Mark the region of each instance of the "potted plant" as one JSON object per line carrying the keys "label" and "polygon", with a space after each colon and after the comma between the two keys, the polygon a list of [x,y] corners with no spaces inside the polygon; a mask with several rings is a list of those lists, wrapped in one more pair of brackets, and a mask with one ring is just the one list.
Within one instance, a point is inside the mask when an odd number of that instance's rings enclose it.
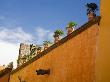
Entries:
{"label": "potted plant", "polygon": [[41,51],[42,47],[38,47],[37,50],[37,54],[41,53]]}
{"label": "potted plant", "polygon": [[60,40],[60,36],[64,34],[65,33],[61,30],[57,30],[55,31],[53,37],[54,35],[54,43],[56,43]]}
{"label": "potted plant", "polygon": [[98,9],[98,8],[97,4],[93,3],[87,3],[86,5],[87,9],[87,13],[88,19],[89,21],[96,17],[96,12]]}
{"label": "potted plant", "polygon": [[66,26],[67,31],[67,35],[71,34],[74,30],[74,26],[75,27],[78,25],[74,22],[69,22],[67,28]]}
{"label": "potted plant", "polygon": [[48,45],[52,43],[49,41],[43,41],[44,49],[45,50],[50,46]]}

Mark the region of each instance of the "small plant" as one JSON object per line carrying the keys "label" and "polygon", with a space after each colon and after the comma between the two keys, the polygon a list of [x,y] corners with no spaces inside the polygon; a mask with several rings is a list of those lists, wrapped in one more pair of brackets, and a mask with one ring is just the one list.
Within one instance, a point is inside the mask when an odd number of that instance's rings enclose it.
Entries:
{"label": "small plant", "polygon": [[97,4],[93,3],[87,3],[86,5],[87,9],[87,13],[88,19],[89,21],[93,20],[96,16],[96,12],[98,9],[98,8]]}
{"label": "small plant", "polygon": [[76,26],[78,25],[74,22],[69,22],[67,27],[66,26],[66,30],[68,28],[71,28]]}
{"label": "small plant", "polygon": [[30,46],[30,55],[32,56],[36,54],[36,52],[37,46],[32,44]]}
{"label": "small plant", "polygon": [[43,47],[38,47],[37,50],[41,50],[42,48]]}
{"label": "small plant", "polygon": [[27,59],[27,55],[25,55],[22,57],[23,63],[25,63]]}
{"label": "small plant", "polygon": [[49,46],[49,44],[53,44],[49,41],[43,41],[44,49],[45,51]]}
{"label": "small plant", "polygon": [[56,30],[54,33],[54,37],[57,37],[63,35],[65,33],[61,30]]}
{"label": "small plant", "polygon": [[37,54],[41,53],[42,46],[41,48],[40,45],[37,49]]}
{"label": "small plant", "polygon": [[6,68],[10,68],[13,69],[13,62],[10,62],[7,66]]}
{"label": "small plant", "polygon": [[91,12],[95,13],[98,9],[98,8],[97,4],[93,3],[88,3],[86,4],[87,10],[87,14],[89,14]]}
{"label": "small plant", "polygon": [[71,34],[74,30],[74,26],[75,27],[78,25],[74,22],[69,22],[67,28],[66,26],[67,34],[67,35]]}
{"label": "small plant", "polygon": [[60,36],[64,34],[65,33],[61,30],[57,30],[54,32],[54,36],[53,34],[55,41],[54,39],[54,43],[56,43],[60,40]]}
{"label": "small plant", "polygon": [[50,42],[50,41],[43,41],[43,45],[53,44]]}

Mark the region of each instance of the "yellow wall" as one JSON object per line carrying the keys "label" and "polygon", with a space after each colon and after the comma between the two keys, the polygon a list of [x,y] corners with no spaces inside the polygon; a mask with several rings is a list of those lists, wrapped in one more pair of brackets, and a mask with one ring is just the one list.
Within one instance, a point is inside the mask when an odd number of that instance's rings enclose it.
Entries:
{"label": "yellow wall", "polygon": [[96,64],[97,64],[96,68],[97,74],[97,82],[110,82],[110,0],[101,0],[101,6],[100,10],[101,16],[100,28],[99,41],[99,54],[97,56],[97,60]]}
{"label": "yellow wall", "polygon": [[[19,76],[23,77],[21,79],[26,81],[27,82],[94,82],[95,78],[95,59],[97,51],[96,50],[98,32],[98,24],[94,25],[85,31],[73,38],[56,48],[50,52],[46,55],[30,64],[24,68],[12,74],[11,73],[10,82],[19,82],[18,77]],[[36,72],[37,69],[50,69],[50,75],[46,75],[40,76],[42,75],[37,75]]]}
{"label": "yellow wall", "polygon": [[10,74],[8,73],[6,74],[1,77],[0,78],[0,82],[9,82],[9,80]]}

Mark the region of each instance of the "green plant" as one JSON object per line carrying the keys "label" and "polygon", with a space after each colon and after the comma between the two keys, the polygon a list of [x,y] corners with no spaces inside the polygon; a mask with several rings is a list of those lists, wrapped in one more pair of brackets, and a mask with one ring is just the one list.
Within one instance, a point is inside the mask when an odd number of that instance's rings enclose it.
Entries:
{"label": "green plant", "polygon": [[63,30],[56,30],[54,33],[54,37],[56,37],[60,36],[64,34]]}
{"label": "green plant", "polygon": [[30,52],[32,50],[33,44],[30,44]]}
{"label": "green plant", "polygon": [[70,28],[78,25],[74,22],[69,22],[67,28],[66,26],[66,30],[68,28]]}
{"label": "green plant", "polygon": [[33,55],[35,53],[36,49],[37,48],[33,48],[30,53],[30,55]]}
{"label": "green plant", "polygon": [[41,50],[42,48],[43,47],[38,47],[37,50]]}
{"label": "green plant", "polygon": [[50,42],[50,41],[43,41],[43,45],[53,44]]}
{"label": "green plant", "polygon": [[30,51],[32,51],[32,49],[36,48],[36,45],[30,44]]}
{"label": "green plant", "polygon": [[91,12],[95,13],[98,9],[98,8],[97,4],[93,3],[88,3],[86,4],[87,10],[87,14],[91,13]]}
{"label": "green plant", "polygon": [[24,55],[22,58],[26,59],[27,57],[27,55]]}
{"label": "green plant", "polygon": [[36,49],[36,45],[31,44],[30,47],[30,55],[34,55],[37,48]]}

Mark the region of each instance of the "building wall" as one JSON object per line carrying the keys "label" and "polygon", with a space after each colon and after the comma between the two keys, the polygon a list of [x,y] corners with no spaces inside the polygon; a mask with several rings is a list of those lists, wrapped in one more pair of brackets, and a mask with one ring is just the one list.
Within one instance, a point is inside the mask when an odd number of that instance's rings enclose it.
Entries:
{"label": "building wall", "polygon": [[0,82],[9,82],[9,80],[10,74],[8,73],[4,75],[5,76],[0,77]]}
{"label": "building wall", "polygon": [[[97,46],[96,48],[97,43],[98,29],[98,25],[96,24],[81,33],[73,38],[69,40],[63,44],[53,50],[46,55],[37,60],[30,64],[20,70],[16,72],[11,74],[10,78],[10,82],[20,82],[18,78],[18,76],[22,78],[21,79],[22,81],[31,82],[94,82],[95,80],[95,61],[97,50]],[[50,75],[37,75],[36,70],[39,69],[50,69]]]}
{"label": "building wall", "polygon": [[[0,82],[9,82],[10,74],[10,73],[12,70],[12,68],[6,68],[0,71]],[[10,65],[10,64],[9,63],[9,65]]]}
{"label": "building wall", "polygon": [[101,5],[100,12],[101,16],[100,27],[100,32],[99,36],[100,34],[99,39],[99,52],[97,56],[97,60],[96,65],[97,63],[96,67],[97,75],[97,82],[110,82],[110,9],[109,11],[110,7],[110,0],[101,0]]}

